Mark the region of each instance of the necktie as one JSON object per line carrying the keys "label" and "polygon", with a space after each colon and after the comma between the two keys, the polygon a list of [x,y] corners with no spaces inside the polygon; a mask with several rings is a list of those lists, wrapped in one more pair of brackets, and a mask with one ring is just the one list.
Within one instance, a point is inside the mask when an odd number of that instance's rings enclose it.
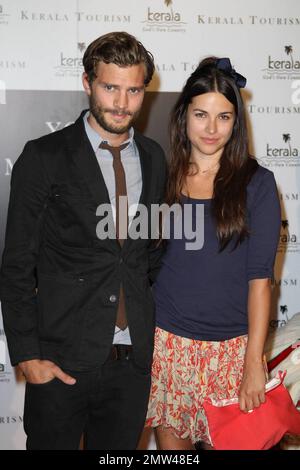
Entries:
{"label": "necktie", "polygon": [[[121,159],[121,150],[125,148],[129,144],[124,144],[118,147],[114,147],[104,142],[102,142],[99,147],[103,149],[109,150],[113,157],[113,167],[115,175],[115,187],[116,209],[116,236],[121,246],[123,247],[124,239],[120,238],[119,234],[120,230],[120,201],[119,196],[127,196],[126,181],[124,168]],[[127,328],[127,319],[126,315],[124,293],[122,283],[120,287],[119,300],[116,322],[117,327],[123,330]],[[122,217],[127,221],[126,232],[128,228],[128,206],[126,203],[126,217]]]}

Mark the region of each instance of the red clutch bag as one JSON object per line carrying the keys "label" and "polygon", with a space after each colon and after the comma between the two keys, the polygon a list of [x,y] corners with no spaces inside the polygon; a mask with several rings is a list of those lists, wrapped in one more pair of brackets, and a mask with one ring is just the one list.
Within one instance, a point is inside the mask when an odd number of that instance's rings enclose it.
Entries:
{"label": "red clutch bag", "polygon": [[238,399],[224,400],[217,402],[213,402],[205,400],[203,405],[207,417],[211,442],[212,446],[217,450],[266,450],[277,444],[286,433],[291,434],[300,435],[300,413],[295,406],[290,396],[288,391],[283,384],[285,374],[281,373],[266,384],[266,401],[257,408],[250,412],[246,413],[241,411],[238,403]]}

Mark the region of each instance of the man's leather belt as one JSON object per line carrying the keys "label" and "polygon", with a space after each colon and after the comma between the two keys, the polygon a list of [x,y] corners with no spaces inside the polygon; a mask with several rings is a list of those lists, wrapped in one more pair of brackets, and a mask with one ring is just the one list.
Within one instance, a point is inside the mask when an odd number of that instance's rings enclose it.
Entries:
{"label": "man's leather belt", "polygon": [[113,361],[125,359],[129,359],[132,354],[132,345],[117,344],[113,344],[111,348],[107,361]]}

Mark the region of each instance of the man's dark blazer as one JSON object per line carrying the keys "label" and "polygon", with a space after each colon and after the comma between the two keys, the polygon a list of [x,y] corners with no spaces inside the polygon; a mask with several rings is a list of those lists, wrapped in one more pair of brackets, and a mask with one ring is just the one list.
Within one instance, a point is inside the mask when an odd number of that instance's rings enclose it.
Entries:
{"label": "man's dark blazer", "polygon": [[[5,246],[1,271],[1,296],[4,325],[12,364],[36,358],[51,360],[66,370],[87,370],[102,364],[108,356],[113,340],[120,282],[124,287],[126,308],[135,362],[143,368],[149,369],[153,350],[154,316],[154,305],[150,285],[158,271],[162,249],[157,247],[157,240],[141,239],[135,240],[128,238],[121,249],[117,239],[100,240],[96,234],[96,226],[100,219],[95,212],[100,203],[110,203],[108,192],[96,157],[84,129],[83,112],[74,124],[62,130],[27,143],[21,155],[13,167]],[[140,202],[149,208],[152,203],[159,203],[163,200],[166,172],[166,161],[163,151],[157,143],[135,131],[134,138],[139,151],[143,181]]]}

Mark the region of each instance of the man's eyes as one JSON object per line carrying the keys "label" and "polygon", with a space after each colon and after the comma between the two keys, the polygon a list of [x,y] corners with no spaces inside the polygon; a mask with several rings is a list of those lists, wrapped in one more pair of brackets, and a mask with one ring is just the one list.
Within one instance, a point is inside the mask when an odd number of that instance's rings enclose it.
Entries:
{"label": "man's eyes", "polygon": [[[143,90],[141,88],[133,87],[129,89],[128,92],[133,95],[138,94]],[[117,87],[114,85],[108,84],[106,84],[103,86],[106,91],[113,91],[117,90]]]}
{"label": "man's eyes", "polygon": [[115,89],[115,87],[113,85],[107,84],[105,85],[104,86],[104,87],[107,91],[111,91]]}
{"label": "man's eyes", "polygon": [[141,90],[140,88],[130,88],[129,91],[131,94],[137,94],[142,91]]}

